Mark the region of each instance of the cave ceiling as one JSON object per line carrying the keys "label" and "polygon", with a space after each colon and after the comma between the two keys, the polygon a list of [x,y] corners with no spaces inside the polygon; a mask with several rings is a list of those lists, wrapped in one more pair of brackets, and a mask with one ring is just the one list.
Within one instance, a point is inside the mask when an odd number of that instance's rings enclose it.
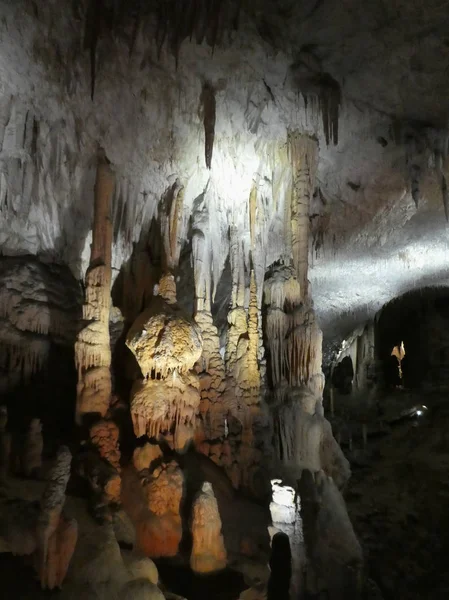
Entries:
{"label": "cave ceiling", "polygon": [[[340,339],[397,294],[425,285],[448,283],[447,178],[448,174],[449,16],[444,1],[264,0],[207,3],[190,0],[181,13],[177,2],[100,2],[0,0],[0,247],[3,254],[34,254],[68,263],[77,277],[81,277],[88,257],[92,211],[93,159],[97,145],[102,144],[117,173],[118,182],[114,205],[114,268],[116,274],[149,229],[164,193],[179,180],[185,188],[182,230],[187,240],[190,217],[207,210],[211,217],[208,234],[217,250],[210,261],[217,290],[228,252],[228,231],[231,224],[240,230],[245,261],[250,253],[248,199],[255,181],[261,201],[258,214],[258,249],[253,254],[259,286],[266,267],[287,254],[282,237],[282,175],[275,194],[273,180],[280,146],[292,129],[318,137],[320,149],[316,187],[311,209],[312,255],[310,277],[315,308],[327,339]],[[215,136],[210,171],[204,161],[205,84],[211,86],[216,104]],[[338,112],[338,132],[333,120]]]}

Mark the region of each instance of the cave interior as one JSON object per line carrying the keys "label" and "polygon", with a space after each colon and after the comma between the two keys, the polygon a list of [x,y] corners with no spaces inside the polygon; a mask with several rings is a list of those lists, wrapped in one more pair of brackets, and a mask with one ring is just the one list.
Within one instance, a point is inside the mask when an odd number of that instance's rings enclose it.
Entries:
{"label": "cave interior", "polygon": [[0,0],[0,575],[5,598],[72,600],[380,600],[448,597],[449,457],[449,103],[449,13],[444,0],[301,0]]}

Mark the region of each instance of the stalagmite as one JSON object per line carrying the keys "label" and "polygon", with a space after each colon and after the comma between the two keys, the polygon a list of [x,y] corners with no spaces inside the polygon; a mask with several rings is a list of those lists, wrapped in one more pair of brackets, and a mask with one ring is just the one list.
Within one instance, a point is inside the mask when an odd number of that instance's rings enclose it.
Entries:
{"label": "stalagmite", "polygon": [[[254,426],[262,428],[264,419],[261,407],[261,382],[259,360],[259,312],[256,281],[254,271],[250,272],[249,303],[247,299],[247,284],[245,278],[245,268],[242,249],[237,229],[233,227],[230,233],[230,256],[232,279],[231,305],[227,316],[228,324],[225,352],[225,390],[222,398],[228,409],[228,414],[238,426],[227,439],[226,450],[221,459],[235,487],[242,485],[251,490],[257,472],[260,468],[262,454],[255,441]],[[229,444],[230,452],[227,448]]]}
{"label": "stalagmite", "polygon": [[133,454],[133,462],[135,469],[139,472],[150,468],[153,461],[157,460],[162,458],[162,452],[159,445],[147,443],[144,446],[136,448]]}
{"label": "stalagmite", "polygon": [[194,572],[203,574],[216,572],[225,569],[227,564],[227,555],[221,530],[222,525],[217,502],[213,491],[212,486],[209,482],[204,482],[193,503],[191,522],[191,530],[193,543],[190,561],[190,566]]}
{"label": "stalagmite", "polygon": [[78,375],[76,422],[81,425],[84,415],[98,413],[101,417],[105,416],[109,408],[112,390],[110,370],[111,358],[109,331],[109,316],[111,305],[111,252],[112,236],[111,203],[116,180],[105,156],[101,153],[98,160],[95,188],[94,219],[90,263],[86,276],[86,284],[85,303],[83,307],[83,317],[87,324],[80,332],[75,347],[75,358]]}
{"label": "stalagmite", "polygon": [[101,457],[109,463],[120,473],[119,428],[114,422],[107,420],[99,420],[90,429],[89,436],[92,443],[98,451]]}
{"label": "stalagmite", "polygon": [[30,502],[21,499],[9,498],[3,500],[0,512],[0,551],[22,556],[30,556],[39,578],[42,588],[51,590],[61,586],[64,580],[77,543],[78,531],[77,521],[66,517],[63,512],[66,498],[65,492],[70,473],[71,455],[67,447],[62,446],[59,450],[55,462],[50,471],[44,492],[39,502]]}

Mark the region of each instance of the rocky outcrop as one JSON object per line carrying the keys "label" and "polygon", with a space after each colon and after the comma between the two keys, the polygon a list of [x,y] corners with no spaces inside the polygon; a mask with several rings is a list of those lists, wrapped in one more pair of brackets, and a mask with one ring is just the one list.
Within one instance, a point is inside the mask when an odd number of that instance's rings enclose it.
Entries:
{"label": "rocky outcrop", "polygon": [[227,567],[227,556],[222,533],[221,534],[222,525],[217,503],[211,483],[205,482],[193,502],[191,519],[192,549],[190,559],[190,565],[193,571],[199,573],[211,573],[219,571]]}

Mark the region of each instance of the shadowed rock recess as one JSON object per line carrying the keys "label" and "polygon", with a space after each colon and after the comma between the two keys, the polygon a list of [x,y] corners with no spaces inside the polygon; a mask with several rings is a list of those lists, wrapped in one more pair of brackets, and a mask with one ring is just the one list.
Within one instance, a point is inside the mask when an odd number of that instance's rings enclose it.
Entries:
{"label": "shadowed rock recess", "polygon": [[433,599],[449,597],[447,558],[449,440],[447,435],[449,376],[449,11],[444,0],[45,0],[0,0],[0,575],[4,597],[106,600],[296,600]]}

